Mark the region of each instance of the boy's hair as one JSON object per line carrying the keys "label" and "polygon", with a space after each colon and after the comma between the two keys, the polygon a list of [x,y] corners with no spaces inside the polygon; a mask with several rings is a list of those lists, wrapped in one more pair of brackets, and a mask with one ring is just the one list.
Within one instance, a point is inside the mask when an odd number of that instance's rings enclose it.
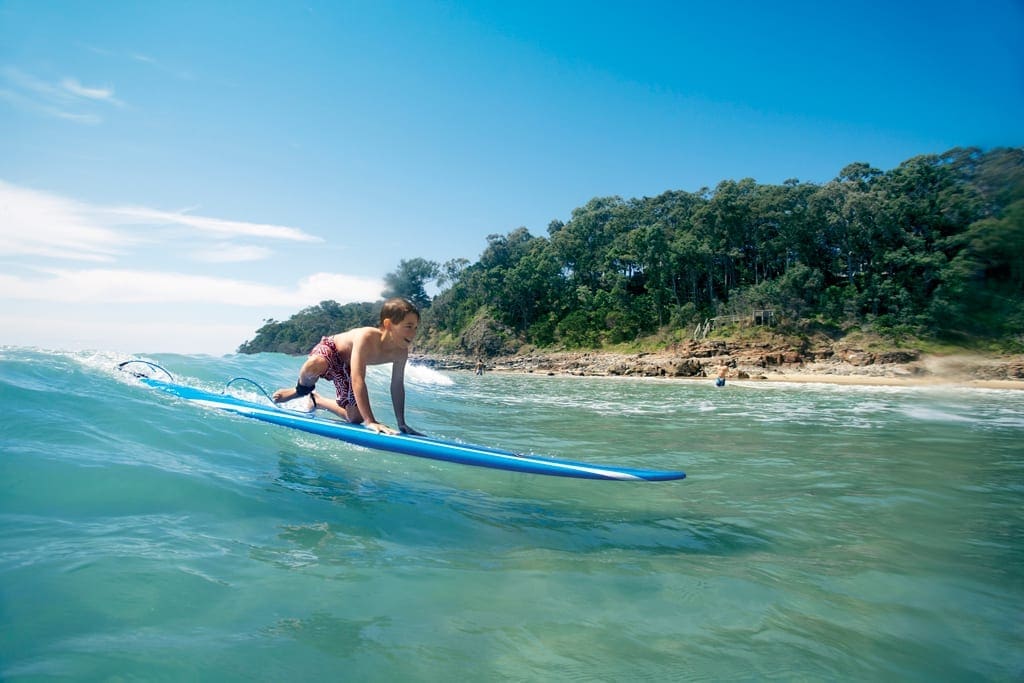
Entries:
{"label": "boy's hair", "polygon": [[386,300],[382,306],[380,314],[380,323],[382,327],[385,320],[390,320],[395,324],[399,324],[410,313],[416,314],[417,318],[421,317],[420,313],[416,306],[406,299],[401,297],[396,297]]}

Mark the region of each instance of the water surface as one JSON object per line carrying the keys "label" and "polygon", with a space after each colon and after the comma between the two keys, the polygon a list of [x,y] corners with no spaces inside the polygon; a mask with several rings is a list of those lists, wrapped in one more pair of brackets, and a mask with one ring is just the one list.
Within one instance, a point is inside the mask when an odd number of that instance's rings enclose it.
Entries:
{"label": "water surface", "polygon": [[[1024,392],[942,387],[899,388],[732,382],[718,390],[712,382],[585,378],[407,371],[409,424],[432,435],[606,464],[687,471],[682,482],[634,483],[562,479],[467,467],[366,450],[203,408],[155,393],[113,369],[125,356],[0,348],[0,676],[2,680],[454,680],[1022,680],[1024,670]],[[256,356],[149,356],[185,383],[219,391],[232,376],[247,376],[270,388],[292,384],[299,359],[263,353]],[[383,368],[369,375],[375,412],[393,424]]]}

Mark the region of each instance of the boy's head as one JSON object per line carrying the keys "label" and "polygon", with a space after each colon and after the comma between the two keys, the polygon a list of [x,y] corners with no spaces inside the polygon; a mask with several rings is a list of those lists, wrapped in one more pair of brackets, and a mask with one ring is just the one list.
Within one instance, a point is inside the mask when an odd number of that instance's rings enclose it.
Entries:
{"label": "boy's head", "polygon": [[416,306],[406,299],[401,297],[396,297],[386,300],[381,308],[380,317],[380,324],[383,328],[385,320],[389,320],[395,325],[400,324],[410,313],[415,314],[417,318],[420,318],[420,313]]}

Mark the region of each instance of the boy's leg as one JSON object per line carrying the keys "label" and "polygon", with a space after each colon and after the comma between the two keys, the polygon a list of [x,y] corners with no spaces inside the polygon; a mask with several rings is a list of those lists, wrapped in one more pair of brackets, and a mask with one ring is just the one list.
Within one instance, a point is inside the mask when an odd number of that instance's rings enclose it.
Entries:
{"label": "boy's leg", "polygon": [[312,396],[314,397],[316,409],[322,409],[332,413],[350,422],[346,409],[340,406],[336,400],[322,396],[321,394],[313,392]]}
{"label": "boy's leg", "polygon": [[[300,369],[297,384],[308,386],[315,386],[317,379],[327,370],[328,364],[326,359],[320,356],[309,356]],[[297,391],[295,387],[279,389],[275,391],[272,397],[275,402],[282,402],[291,400],[297,396]]]}
{"label": "boy's leg", "polygon": [[354,424],[361,424],[364,420],[355,402],[351,402],[345,410],[345,416],[348,421]]}

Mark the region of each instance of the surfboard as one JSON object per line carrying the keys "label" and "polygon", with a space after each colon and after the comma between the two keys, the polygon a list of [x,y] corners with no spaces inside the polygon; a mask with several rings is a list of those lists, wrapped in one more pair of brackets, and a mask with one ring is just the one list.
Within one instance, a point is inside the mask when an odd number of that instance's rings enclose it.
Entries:
{"label": "surfboard", "polygon": [[522,453],[424,436],[380,434],[367,427],[272,406],[260,405],[229,394],[219,394],[192,387],[148,377],[138,376],[139,381],[153,388],[195,404],[228,412],[269,423],[339,440],[362,447],[448,462],[532,474],[602,480],[635,481],[666,481],[683,479],[687,475],[680,471],[637,469],[600,465]]}

